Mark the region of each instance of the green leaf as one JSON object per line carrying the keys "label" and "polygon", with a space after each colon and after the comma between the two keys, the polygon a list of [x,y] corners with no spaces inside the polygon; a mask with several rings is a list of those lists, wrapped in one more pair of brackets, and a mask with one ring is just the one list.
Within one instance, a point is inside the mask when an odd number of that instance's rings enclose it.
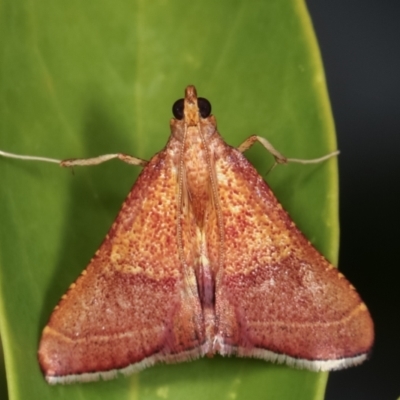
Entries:
{"label": "green leaf", "polygon": [[[199,94],[212,102],[221,133],[229,144],[238,145],[253,133],[267,137],[282,153],[290,157],[315,158],[336,149],[334,130],[319,52],[304,2],[299,0],[242,1],[124,0],[87,2],[43,0],[39,2],[5,0],[0,9],[0,148],[11,152],[57,158],[84,157],[121,151],[148,159],[166,144],[173,101],[183,96],[185,85],[195,84]],[[215,357],[177,365],[160,365],[133,376],[112,381],[51,387],[45,383],[38,366],[36,355],[40,334],[58,300],[85,267],[105,235],[138,173],[138,169],[115,161],[96,167],[76,168],[73,173],[51,164],[0,158],[0,322],[10,399],[164,399],[205,399],[323,399],[327,375],[292,369],[258,360]],[[336,262],[338,239],[336,160],[303,167],[296,164],[278,167],[268,175],[268,181],[279,199],[305,234],[331,261]],[[273,163],[272,157],[259,147],[249,152],[249,158],[263,175]]]}

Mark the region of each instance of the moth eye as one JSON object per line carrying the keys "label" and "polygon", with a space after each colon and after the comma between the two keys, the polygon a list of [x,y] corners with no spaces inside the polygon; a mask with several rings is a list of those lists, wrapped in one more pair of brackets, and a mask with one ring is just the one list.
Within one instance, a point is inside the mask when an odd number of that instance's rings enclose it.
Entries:
{"label": "moth eye", "polygon": [[207,118],[211,113],[211,104],[207,99],[199,97],[198,100],[198,107],[202,118]]}
{"label": "moth eye", "polygon": [[184,115],[184,99],[179,99],[173,104],[172,109],[173,114],[176,119],[181,120],[183,119]]}

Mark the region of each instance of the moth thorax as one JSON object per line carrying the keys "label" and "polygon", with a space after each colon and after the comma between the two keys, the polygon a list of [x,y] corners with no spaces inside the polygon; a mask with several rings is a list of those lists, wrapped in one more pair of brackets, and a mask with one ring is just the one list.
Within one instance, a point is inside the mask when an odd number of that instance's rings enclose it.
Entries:
{"label": "moth thorax", "polygon": [[194,214],[199,225],[203,224],[205,210],[211,199],[212,194],[211,190],[210,167],[209,155],[199,134],[194,131],[197,131],[196,127],[190,127],[188,130],[183,157],[184,170],[185,172],[183,192],[187,191]]}

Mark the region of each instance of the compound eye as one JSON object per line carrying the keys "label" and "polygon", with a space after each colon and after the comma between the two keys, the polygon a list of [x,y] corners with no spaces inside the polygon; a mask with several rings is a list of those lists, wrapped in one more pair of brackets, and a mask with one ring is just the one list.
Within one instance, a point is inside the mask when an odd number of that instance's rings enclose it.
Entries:
{"label": "compound eye", "polygon": [[181,120],[183,119],[184,115],[184,99],[179,99],[173,104],[172,109],[173,114],[176,119]]}
{"label": "compound eye", "polygon": [[209,101],[207,99],[199,97],[198,100],[198,106],[200,114],[202,118],[206,118],[210,116],[211,112],[211,105]]}

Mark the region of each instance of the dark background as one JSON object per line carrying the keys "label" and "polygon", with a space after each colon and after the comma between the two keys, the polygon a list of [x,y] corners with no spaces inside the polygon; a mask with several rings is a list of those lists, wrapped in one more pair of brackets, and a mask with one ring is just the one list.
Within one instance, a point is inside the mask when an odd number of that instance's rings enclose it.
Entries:
{"label": "dark background", "polygon": [[400,245],[400,221],[398,209],[400,202],[400,0],[338,0],[334,1],[306,0],[322,53],[341,154],[339,158],[341,242],[339,267],[355,286],[370,309],[375,323],[376,341],[370,360],[361,366],[330,374],[326,400],[397,399],[400,395],[400,264],[398,252]]}

